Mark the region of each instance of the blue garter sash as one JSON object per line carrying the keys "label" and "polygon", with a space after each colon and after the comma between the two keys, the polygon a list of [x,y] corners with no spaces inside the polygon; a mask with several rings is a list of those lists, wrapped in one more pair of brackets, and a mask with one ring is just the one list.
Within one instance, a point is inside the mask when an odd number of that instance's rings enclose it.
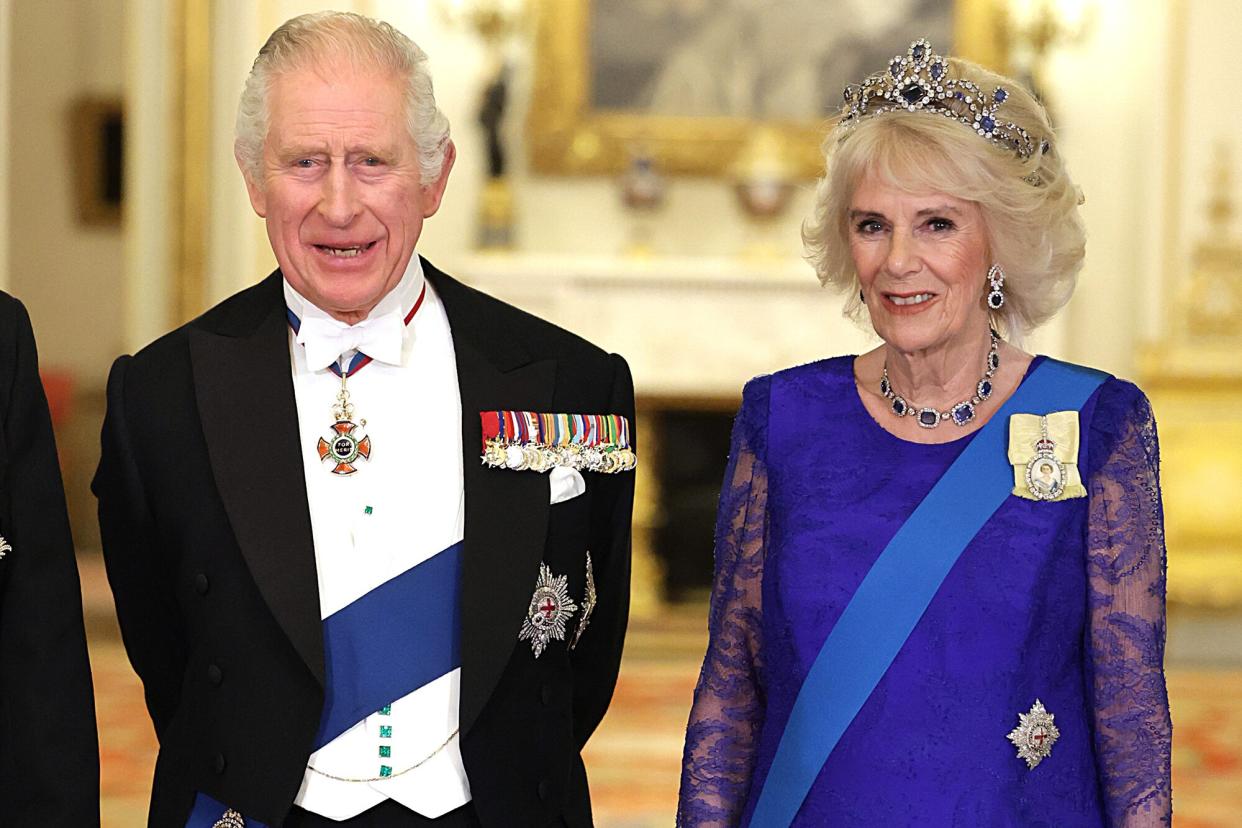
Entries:
{"label": "blue garter sash", "polygon": [[829,634],[800,688],[749,823],[758,828],[790,825],[835,746],[896,657],[965,548],[1011,493],[1014,475],[1007,459],[1007,424],[1012,413],[1079,410],[1107,377],[1105,373],[1045,358],[973,439],[911,514],[874,563]]}
{"label": "blue garter sash", "polygon": [[[228,806],[210,796],[199,792],[196,797],[192,811],[186,823],[186,828],[213,828],[228,810]],[[245,817],[245,828],[268,828],[267,824],[250,817]]]}
{"label": "blue garter sash", "polygon": [[325,654],[325,703],[314,747],[316,751],[382,707],[414,691],[460,666],[460,566],[462,545],[461,541],[380,585],[323,621]]}
{"label": "blue garter sash", "polygon": [[[323,621],[325,656],[325,702],[313,750],[318,750],[383,706],[409,694],[460,666],[460,567],[463,542],[459,542],[375,588]],[[185,828],[212,828],[229,807],[204,793],[198,793]],[[246,816],[246,828],[268,828],[265,824]]]}

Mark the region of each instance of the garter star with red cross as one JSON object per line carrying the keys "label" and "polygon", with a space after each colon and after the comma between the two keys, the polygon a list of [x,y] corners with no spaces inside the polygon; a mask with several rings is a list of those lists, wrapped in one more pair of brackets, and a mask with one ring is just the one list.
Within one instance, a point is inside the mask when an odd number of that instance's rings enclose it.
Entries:
{"label": "garter star with red cross", "polygon": [[1033,769],[1044,759],[1050,756],[1052,748],[1060,734],[1054,723],[1054,715],[1048,712],[1040,700],[1036,699],[1029,712],[1019,714],[1020,724],[1006,736],[1017,748],[1017,757],[1026,761],[1029,769]]}
{"label": "garter star with red cross", "polygon": [[528,610],[528,614],[519,633],[519,640],[531,640],[534,656],[538,658],[551,640],[565,640],[568,620],[578,608],[569,596],[567,576],[554,576],[546,563],[541,563],[538,580]]}

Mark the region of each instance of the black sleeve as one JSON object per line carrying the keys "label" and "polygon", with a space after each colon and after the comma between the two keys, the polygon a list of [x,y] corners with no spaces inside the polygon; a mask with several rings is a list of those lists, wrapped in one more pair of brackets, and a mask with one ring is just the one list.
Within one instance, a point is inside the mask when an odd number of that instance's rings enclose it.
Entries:
{"label": "black sleeve", "polygon": [[[598,476],[601,496],[593,499],[590,553],[597,587],[597,602],[590,623],[572,654],[574,673],[574,734],[581,749],[599,724],[610,702],[617,679],[628,618],[630,581],[631,529],[635,476],[632,471]],[[628,366],[620,356],[612,355],[614,376],[608,412],[629,418],[632,447],[638,453],[634,440],[636,431],[633,383]]]}
{"label": "black sleeve", "polygon": [[8,547],[0,564],[0,825],[73,827],[99,825],[99,757],[91,678],[85,638],[79,581],[48,406],[39,377],[36,349],[29,319],[21,303],[0,293],[0,415],[3,419],[0,465],[3,476],[0,485],[0,532]]}
{"label": "black sleeve", "polygon": [[114,363],[108,382],[106,415],[103,428],[101,461],[91,488],[98,499],[98,511],[105,563],[125,647],[131,663],[144,684],[146,703],[158,738],[178,707],[187,658],[186,638],[175,598],[175,583],[166,560],[161,557],[157,534],[133,450],[133,435],[127,415],[126,373],[132,358],[123,356]]}

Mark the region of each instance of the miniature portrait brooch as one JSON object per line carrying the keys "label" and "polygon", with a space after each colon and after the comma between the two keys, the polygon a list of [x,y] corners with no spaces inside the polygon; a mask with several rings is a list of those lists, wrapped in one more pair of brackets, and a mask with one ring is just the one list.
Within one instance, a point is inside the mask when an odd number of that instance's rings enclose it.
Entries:
{"label": "miniature portrait brooch", "polygon": [[1013,468],[1014,476],[1013,494],[1024,499],[1051,502],[1087,496],[1077,466],[1080,439],[1078,411],[1057,411],[1044,415],[1017,413],[1010,416],[1009,427],[1008,459]]}

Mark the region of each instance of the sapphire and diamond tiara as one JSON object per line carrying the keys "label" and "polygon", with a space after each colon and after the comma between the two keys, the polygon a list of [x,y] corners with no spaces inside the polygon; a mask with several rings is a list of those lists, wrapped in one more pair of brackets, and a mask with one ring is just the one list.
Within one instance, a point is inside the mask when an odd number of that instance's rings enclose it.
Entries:
{"label": "sapphire and diamond tiara", "polygon": [[[842,125],[848,128],[863,118],[890,111],[928,111],[958,120],[992,143],[1007,149],[1023,160],[1030,158],[1036,150],[1037,144],[1026,131],[1017,125],[998,118],[997,111],[1009,97],[1009,92],[999,85],[988,94],[972,81],[950,77],[948,59],[934,53],[926,38],[912,42],[905,56],[895,56],[884,73],[869,77],[861,84],[852,84],[845,88]],[[1047,140],[1039,143],[1040,152],[1048,152]]]}

